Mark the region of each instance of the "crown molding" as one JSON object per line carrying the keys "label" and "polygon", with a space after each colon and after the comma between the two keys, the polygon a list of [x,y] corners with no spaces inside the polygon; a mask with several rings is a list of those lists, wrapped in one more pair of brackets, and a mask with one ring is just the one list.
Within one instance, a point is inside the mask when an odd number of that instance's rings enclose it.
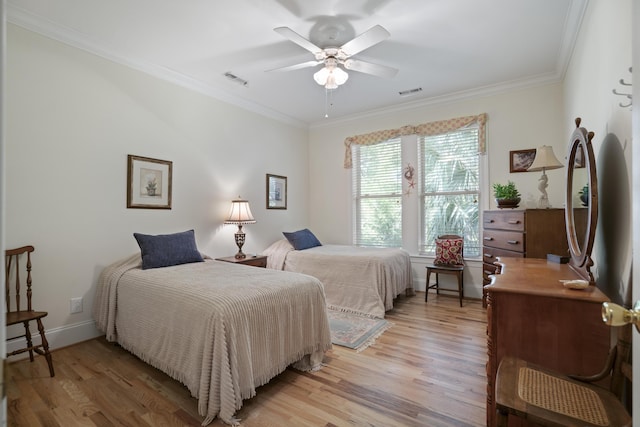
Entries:
{"label": "crown molding", "polygon": [[316,129],[333,126],[356,120],[381,116],[387,114],[404,112],[410,110],[437,105],[443,105],[481,97],[485,97],[529,88],[558,83],[562,81],[562,76],[555,72],[540,75],[529,78],[510,81],[492,85],[425,98],[397,105],[375,109],[364,112],[338,118],[315,122],[309,125],[309,129]]}
{"label": "crown molding", "polygon": [[557,66],[557,73],[563,81],[571,60],[575,46],[589,2],[589,0],[572,0],[565,20],[563,38],[560,49],[558,53]]}
{"label": "crown molding", "polygon": [[266,117],[295,127],[307,129],[308,124],[220,89],[204,83],[196,79],[150,62],[126,56],[109,47],[105,46],[77,31],[60,25],[40,16],[27,11],[8,2],[6,13],[7,22],[21,27],[49,38],[117,63],[188,89]]}
{"label": "crown molding", "polygon": [[345,116],[339,118],[306,123],[213,86],[204,83],[196,79],[156,64],[123,55],[110,48],[90,39],[85,35],[72,29],[65,27],[9,3],[6,12],[7,21],[31,31],[60,42],[77,48],[177,85],[280,122],[299,128],[308,129],[316,129],[383,114],[395,113],[422,107],[457,102],[471,98],[492,95],[514,90],[561,82],[564,78],[573,53],[574,48],[589,0],[572,0],[566,17],[562,44],[558,52],[557,67],[555,73],[540,75],[518,80],[431,97]]}
{"label": "crown molding", "polygon": [[379,116],[385,114],[396,113],[423,107],[459,102],[467,99],[495,95],[506,92],[562,82],[565,77],[588,4],[590,0],[571,0],[565,21],[563,39],[558,54],[556,71],[527,78],[505,82],[497,84],[420,99],[398,105],[390,106],[332,119],[314,122],[309,124],[309,129],[317,129],[342,124],[350,121]]}

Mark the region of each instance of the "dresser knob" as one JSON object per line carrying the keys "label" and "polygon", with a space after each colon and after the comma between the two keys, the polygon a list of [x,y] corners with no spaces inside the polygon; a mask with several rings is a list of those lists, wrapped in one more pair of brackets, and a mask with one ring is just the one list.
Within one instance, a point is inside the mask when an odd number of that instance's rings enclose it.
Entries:
{"label": "dresser knob", "polygon": [[515,240],[508,240],[507,243],[511,244],[515,244],[514,245],[519,243],[519,241]]}
{"label": "dresser knob", "polygon": [[494,239],[491,237],[484,237],[484,240],[487,241],[491,241]]}

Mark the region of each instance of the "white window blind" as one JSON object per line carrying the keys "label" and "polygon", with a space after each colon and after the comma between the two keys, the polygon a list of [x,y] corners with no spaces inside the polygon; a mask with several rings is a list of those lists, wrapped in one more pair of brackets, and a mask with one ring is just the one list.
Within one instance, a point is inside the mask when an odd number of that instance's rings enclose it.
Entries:
{"label": "white window blind", "polygon": [[440,135],[419,137],[419,161],[421,183],[420,224],[421,233],[419,247],[419,253],[431,255],[435,253],[435,238],[442,234],[457,234],[463,236],[465,257],[478,257],[480,252],[479,204],[480,169],[478,147],[478,127],[476,125]]}
{"label": "white window blind", "polygon": [[354,244],[361,246],[394,247],[402,247],[402,153],[401,140],[399,138],[373,145],[358,145],[353,147],[353,164],[352,173],[354,212]]}

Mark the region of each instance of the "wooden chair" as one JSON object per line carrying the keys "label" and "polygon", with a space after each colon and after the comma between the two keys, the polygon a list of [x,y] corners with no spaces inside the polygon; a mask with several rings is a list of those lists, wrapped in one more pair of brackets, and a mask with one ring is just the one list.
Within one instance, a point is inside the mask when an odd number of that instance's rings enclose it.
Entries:
{"label": "wooden chair", "polygon": [[[508,426],[509,416],[518,417],[543,426],[585,426],[614,427],[631,426],[632,420],[621,400],[626,380],[632,381],[632,373],[630,361],[631,345],[631,325],[619,327],[617,344],[610,353],[604,371],[591,377],[565,376],[516,358],[510,357],[503,358],[498,368],[496,379],[496,395],[497,427]],[[607,383],[608,389],[593,383]]]}
{"label": "wooden chair", "polygon": [[[428,297],[429,289],[435,289],[437,295],[441,291],[454,292],[458,292],[460,308],[462,305],[462,300],[464,296],[463,285],[463,281],[464,263],[452,265],[452,264],[433,263],[433,264],[426,266],[427,271],[426,282],[426,287],[425,302],[428,302]],[[457,278],[458,289],[448,289],[439,287],[439,274],[444,274],[455,275]],[[449,234],[437,236],[437,239],[463,239],[458,235]],[[435,284],[429,286],[430,278],[432,271],[436,276]],[[463,246],[461,249],[461,255],[463,258]]]}
{"label": "wooden chair", "polygon": [[[45,333],[42,320],[49,313],[42,311],[34,311],[32,307],[32,299],[31,254],[34,250],[34,246],[26,246],[18,248],[6,250],[5,269],[6,325],[10,326],[22,323],[26,334],[7,339],[8,341],[25,338],[26,342],[26,347],[10,352],[7,356],[17,355],[29,351],[30,361],[34,361],[34,352],[45,356],[48,365],[50,376],[54,378],[54,368]],[[30,321],[35,321],[41,338],[41,344],[33,345],[30,329]],[[26,270],[26,283],[25,295],[23,295],[21,276]],[[20,263],[26,256],[26,265],[21,272]],[[12,298],[16,303],[12,308]],[[11,282],[15,283],[13,288]],[[26,298],[26,308],[24,305]]]}

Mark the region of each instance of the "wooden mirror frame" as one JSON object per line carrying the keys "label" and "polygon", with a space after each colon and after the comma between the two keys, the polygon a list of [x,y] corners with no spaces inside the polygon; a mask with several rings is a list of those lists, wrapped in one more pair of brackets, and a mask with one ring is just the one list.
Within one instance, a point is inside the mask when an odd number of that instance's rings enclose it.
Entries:
{"label": "wooden mirror frame", "polygon": [[[576,128],[571,136],[567,163],[566,176],[565,214],[566,230],[570,255],[569,266],[584,279],[590,282],[590,285],[595,285],[595,280],[590,270],[594,263],[591,256],[598,218],[598,188],[594,154],[592,146],[593,132],[587,132],[586,128],[580,127],[581,119],[575,118]],[[584,161],[579,163],[587,168],[589,192],[586,220],[585,234],[580,241],[577,236],[574,209],[574,198],[578,188],[574,188],[574,170],[578,166],[577,157],[580,150]]]}

